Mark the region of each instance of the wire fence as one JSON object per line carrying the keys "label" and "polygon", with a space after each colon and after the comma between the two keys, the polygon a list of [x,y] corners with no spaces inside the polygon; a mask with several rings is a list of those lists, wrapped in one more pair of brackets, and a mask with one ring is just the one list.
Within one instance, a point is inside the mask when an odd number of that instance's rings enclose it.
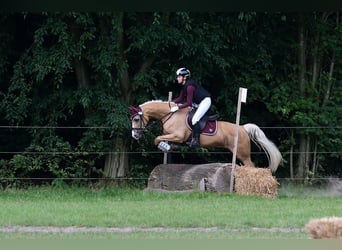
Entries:
{"label": "wire fence", "polygon": [[[0,125],[0,129],[112,129],[112,127],[108,126],[42,126],[16,125],[2,125],[1,127]],[[262,129],[341,129],[342,127],[342,126],[286,126],[288,127],[280,126],[258,126]]]}
{"label": "wire fence", "polygon": [[[19,154],[24,155],[78,155],[82,156],[89,155],[106,155],[129,154],[135,155],[144,154],[165,154],[161,151],[137,151],[139,152],[133,151],[67,151],[63,152],[55,151],[44,151],[40,152],[30,151],[0,151],[0,155],[15,155]],[[298,155],[303,153],[310,154],[342,154],[342,151],[317,151],[313,152],[303,151],[297,151],[293,152],[287,151],[282,151],[281,153],[283,156],[292,154],[293,155]],[[186,152],[174,151],[170,151],[167,153],[178,154],[185,154],[183,155],[190,154],[217,154],[222,155],[226,154],[228,155],[233,153],[226,151],[208,151]],[[266,154],[263,152],[251,151],[251,155],[256,155],[260,154],[261,155]]]}
{"label": "wire fence", "polygon": [[[99,155],[122,154],[164,154],[160,151],[157,150],[153,151],[145,151],[141,152],[131,151],[72,151],[39,151],[41,152],[33,151],[0,151],[0,155],[6,155],[4,154],[13,155],[17,154],[30,155],[46,155],[50,154],[57,155],[95,155],[93,154]],[[0,129],[112,129],[112,127],[106,126],[27,126],[23,125],[19,126],[7,125],[1,125]],[[341,129],[342,126],[297,126],[283,127],[285,126],[264,127],[260,126],[261,129]],[[289,154],[293,155],[305,153],[310,154],[341,154],[342,151],[304,151],[306,152],[300,151],[283,151],[281,153],[284,155]],[[232,152],[226,151],[210,151],[210,154],[229,154]],[[185,154],[192,154],[195,152],[187,152],[171,151],[171,153],[178,154],[176,153]],[[208,154],[208,152],[204,151],[197,151],[196,154]],[[251,154],[263,154],[263,152],[251,151]]]}
{"label": "wire fence", "polygon": [[[156,149],[151,151],[38,151],[0,151],[0,159],[2,155],[78,155],[82,156],[87,155],[101,155],[124,154],[134,155],[145,154],[158,154],[162,155],[165,153]],[[104,180],[147,180],[148,177],[98,177],[94,178],[90,177],[65,177],[67,178],[59,177],[55,178],[41,177],[3,177],[0,176],[0,181],[27,180],[47,180],[45,181],[54,180],[61,180],[65,181],[70,180],[95,181]],[[26,126],[24,125],[18,126],[2,125],[0,129],[14,130],[19,129],[53,129],[72,130],[76,129],[85,130],[89,130],[93,129],[100,130],[111,130],[113,127],[105,126]],[[285,126],[264,127],[260,126],[261,129],[281,129],[285,130],[290,129],[341,129],[342,126],[297,126],[283,127]],[[223,150],[210,151],[212,150],[204,151],[177,151],[171,150],[170,153],[175,154],[212,154],[210,155],[218,154],[222,155],[223,154],[231,155],[232,154],[229,150],[221,151]],[[289,155],[298,155],[303,153],[310,154],[333,154],[337,155],[342,154],[342,151],[315,151],[310,152],[306,151],[305,152],[295,151],[283,151],[280,153],[284,156]],[[332,179],[329,177],[319,177],[317,178],[311,177],[310,181],[328,181]],[[306,180],[306,178],[289,178],[276,178],[280,181]],[[252,155],[264,154],[264,152],[251,151]],[[341,181],[342,178],[334,178],[334,180]]]}
{"label": "wire fence", "polygon": [[[163,152],[157,150],[155,151],[142,151],[144,152],[128,151],[125,152],[121,151],[45,151],[41,152],[31,151],[0,151],[0,155],[8,154],[12,155],[16,154],[33,155],[44,155],[46,154],[63,155],[71,154],[76,155],[92,155],[96,154],[98,155],[123,154],[163,154]],[[112,127],[106,126],[36,126],[22,125],[18,126],[10,125],[1,125],[0,129],[86,129],[112,129]],[[272,126],[274,127],[264,126],[265,127],[260,126],[261,129],[341,129],[342,126],[290,126],[286,127],[282,126]],[[284,155],[289,154],[300,154],[304,153],[313,154],[341,154],[342,151],[318,151],[312,152],[304,151],[306,152],[297,151],[293,152],[287,151],[280,152]],[[210,154],[229,154],[232,152],[222,151],[211,151]],[[186,152],[171,151],[171,153],[192,154],[195,152]],[[206,154],[209,152],[201,151],[197,151],[196,154]],[[264,154],[261,152],[251,151],[251,154]]]}

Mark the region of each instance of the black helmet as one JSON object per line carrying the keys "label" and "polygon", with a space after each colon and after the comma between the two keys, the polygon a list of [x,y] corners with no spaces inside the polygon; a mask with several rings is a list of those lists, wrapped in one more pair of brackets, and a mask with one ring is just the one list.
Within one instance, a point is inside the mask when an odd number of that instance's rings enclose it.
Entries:
{"label": "black helmet", "polygon": [[181,76],[189,78],[190,76],[190,71],[188,69],[184,68],[180,68],[176,71],[176,75],[178,76],[181,75]]}

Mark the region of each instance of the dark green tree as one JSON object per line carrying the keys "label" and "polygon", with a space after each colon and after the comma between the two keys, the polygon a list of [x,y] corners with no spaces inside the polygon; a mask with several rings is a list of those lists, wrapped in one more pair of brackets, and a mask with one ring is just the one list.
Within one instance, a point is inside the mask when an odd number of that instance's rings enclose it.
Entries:
{"label": "dark green tree", "polygon": [[[2,163],[6,170],[17,169],[16,173],[25,176],[30,174],[57,177],[88,177],[94,174],[111,178],[126,177],[132,174],[140,174],[152,164],[161,162],[162,156],[146,152],[157,150],[151,137],[158,132],[159,126],[152,127],[144,142],[135,143],[130,137],[129,105],[137,105],[151,99],[167,99],[169,90],[178,95],[179,88],[175,82],[175,69],[185,66],[190,69],[194,78],[211,91],[213,98],[213,111],[218,112],[222,120],[234,121],[238,87],[248,87],[247,103],[243,108],[241,123],[253,122],[261,126],[306,127],[302,129],[274,129],[266,131],[285,154],[284,173],[297,178],[305,178],[318,174],[338,173],[337,168],[327,166],[341,161],[341,138],[339,129],[319,129],[315,127],[337,127],[341,122],[341,40],[340,12],[283,13],[234,12],[228,13],[156,12],[56,13],[9,13],[1,15],[0,72],[0,111],[2,124],[36,126],[40,127],[17,130],[15,136],[4,130],[0,131],[6,145],[2,145],[3,151],[29,151],[33,154],[3,157]],[[204,156],[202,161],[228,160],[225,156]],[[319,152],[338,152],[332,156]],[[143,152],[142,155],[128,153],[131,151]],[[262,159],[258,165],[262,166]]]}
{"label": "dark green tree", "polygon": [[287,75],[283,82],[275,89],[269,107],[271,111],[280,116],[284,123],[290,126],[304,127],[301,129],[297,129],[291,134],[289,142],[291,146],[291,156],[294,151],[299,153],[290,158],[289,164],[291,169],[291,176],[300,179],[306,179],[317,174],[319,169],[322,174],[326,174],[325,169],[329,169],[328,162],[322,162],[326,157],[324,152],[338,152],[341,148],[340,131],[335,129],[341,122],[341,84],[338,79],[340,78],[341,52],[341,34],[340,13],[299,13],[287,16],[289,22],[287,32],[292,38],[287,46],[282,46],[290,56],[284,57],[283,64],[287,65]]}

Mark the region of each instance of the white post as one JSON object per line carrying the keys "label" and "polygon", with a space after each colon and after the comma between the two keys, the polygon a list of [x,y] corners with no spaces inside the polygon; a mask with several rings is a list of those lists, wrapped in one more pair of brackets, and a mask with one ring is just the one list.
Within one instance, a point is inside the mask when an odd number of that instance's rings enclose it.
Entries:
{"label": "white post", "polygon": [[236,162],[237,147],[238,141],[240,116],[241,108],[241,102],[246,102],[247,93],[247,89],[245,88],[239,88],[238,104],[237,109],[236,122],[235,127],[234,144],[233,153],[232,166],[230,184],[230,190],[231,194],[233,192],[234,182],[234,173]]}
{"label": "white post", "polygon": [[[164,152],[163,164],[167,164],[167,152]],[[168,101],[171,102],[172,98],[172,94],[171,90],[168,94]]]}

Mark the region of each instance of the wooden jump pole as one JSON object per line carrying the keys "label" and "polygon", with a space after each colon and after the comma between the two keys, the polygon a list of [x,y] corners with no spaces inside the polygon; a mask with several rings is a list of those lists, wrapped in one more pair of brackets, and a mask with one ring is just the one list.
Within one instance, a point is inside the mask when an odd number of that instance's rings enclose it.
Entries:
{"label": "wooden jump pole", "polygon": [[240,86],[239,91],[238,100],[237,111],[235,129],[234,142],[233,155],[232,162],[232,166],[230,184],[230,190],[231,194],[233,192],[234,182],[234,173],[236,162],[237,146],[238,142],[239,126],[240,118],[241,106],[241,102],[246,102],[247,93],[247,89],[245,88],[241,88]]}
{"label": "wooden jump pole", "polygon": [[[169,153],[165,152],[164,153],[163,164],[167,164],[167,154]],[[171,102],[172,98],[172,93],[173,92],[169,91],[168,96],[168,101]]]}

